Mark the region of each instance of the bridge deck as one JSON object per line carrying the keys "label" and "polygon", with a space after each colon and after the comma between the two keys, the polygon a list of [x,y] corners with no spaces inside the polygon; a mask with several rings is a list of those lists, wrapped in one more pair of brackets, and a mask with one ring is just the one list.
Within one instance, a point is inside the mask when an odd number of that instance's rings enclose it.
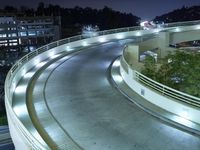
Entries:
{"label": "bridge deck", "polygon": [[[116,43],[110,43],[100,46],[93,47],[74,56],[69,59],[64,60],[55,68],[52,71],[46,79],[40,78],[36,81],[36,85],[42,82],[44,83],[43,87],[36,87],[35,91],[39,89],[43,92],[43,99],[47,105],[51,114],[60,128],[66,133],[81,147],[88,150],[106,150],[110,149],[117,150],[126,150],[133,149],[142,150],[147,149],[151,150],[162,149],[168,150],[175,149],[199,149],[200,145],[200,140],[199,138],[179,130],[160,121],[148,114],[129,101],[121,94],[117,90],[111,86],[108,80],[108,68],[113,59],[120,55],[123,45],[122,43],[118,42]],[[53,129],[49,123],[49,127],[43,127],[52,131],[52,135],[55,134],[52,138],[58,144],[64,135],[56,135]],[[38,115],[40,118],[40,114],[43,110],[39,111],[42,107],[38,105]],[[41,76],[49,71],[48,68],[41,73]],[[37,92],[33,91],[34,97],[37,98]]]}
{"label": "bridge deck", "polygon": [[[134,149],[141,150],[158,150],[163,149],[167,150],[178,149],[189,149],[198,150],[200,146],[200,138],[184,132],[166,124],[145,112],[128,100],[109,83],[108,76],[108,68],[114,58],[120,55],[123,47],[123,42],[113,42],[98,46],[91,47],[71,57],[64,57],[61,61],[55,62],[56,67],[49,67],[45,69],[35,82],[35,86],[32,93],[34,105],[38,119],[41,121],[40,124],[46,131],[50,137],[61,149],[65,149],[65,145],[59,145],[64,142],[67,136],[71,137],[78,145],[84,149],[91,150],[130,150]],[[44,110],[48,109],[49,113],[44,115]],[[58,131],[55,126],[59,127]]]}

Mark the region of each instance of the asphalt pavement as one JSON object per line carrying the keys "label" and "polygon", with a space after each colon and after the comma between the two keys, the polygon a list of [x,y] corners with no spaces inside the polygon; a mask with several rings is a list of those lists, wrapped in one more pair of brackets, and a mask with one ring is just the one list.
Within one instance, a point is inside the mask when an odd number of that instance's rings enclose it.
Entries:
{"label": "asphalt pavement", "polygon": [[[115,88],[110,83],[108,77],[108,69],[111,63],[117,56],[121,55],[124,45],[124,41],[122,42],[113,42],[98,46],[90,47],[69,59],[67,58],[49,73],[49,68],[43,71],[41,76],[48,72],[48,76],[44,76],[37,81],[36,84],[45,83],[42,93],[43,91],[44,100],[49,110],[55,121],[62,129],[66,133],[82,148],[88,150],[159,150],[186,150],[190,149],[195,150],[199,150],[200,146],[200,139],[199,137],[180,130],[158,119],[147,113],[130,101]],[[59,134],[51,139],[58,141]],[[50,124],[47,128],[51,128]]]}

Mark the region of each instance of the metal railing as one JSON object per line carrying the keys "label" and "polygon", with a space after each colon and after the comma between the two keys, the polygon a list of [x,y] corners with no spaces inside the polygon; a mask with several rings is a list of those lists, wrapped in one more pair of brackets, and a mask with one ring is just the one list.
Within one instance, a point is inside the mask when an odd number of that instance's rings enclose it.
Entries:
{"label": "metal railing", "polygon": [[[139,72],[133,69],[134,66],[129,65],[128,62],[125,57],[125,53],[126,47],[125,47],[122,54],[120,61],[122,67],[127,74],[129,74],[129,69],[133,71],[132,76],[133,78],[141,83],[147,87],[151,88],[152,89],[160,94],[164,96],[166,96],[175,100],[181,102],[200,108],[200,98],[184,93],[164,85],[149,78],[145,76]],[[200,24],[200,21],[199,22]]]}
{"label": "metal railing", "polygon": [[171,27],[184,26],[190,26],[199,24],[200,26],[200,20],[196,20],[194,21],[190,21],[180,22],[168,23],[164,26],[167,27]]}
{"label": "metal railing", "polygon": [[151,79],[136,71],[134,71],[135,73],[135,79],[141,83],[147,86],[148,87],[149,87],[160,94],[163,94],[161,95],[166,96],[178,101],[189,104],[190,105],[200,108],[200,98],[196,97],[193,96],[179,91],[164,85],[157,82]]}
{"label": "metal railing", "polygon": [[[18,70],[25,64],[33,58],[41,54],[42,53],[47,51],[53,48],[60,46],[64,44],[70,43],[72,42],[81,40],[86,38],[81,35],[77,35],[79,36],[75,36],[68,38],[64,39],[54,42],[51,43],[41,47],[32,52],[31,52],[24,56],[15,63],[9,71],[6,78],[5,87],[5,97],[7,108],[9,118],[14,122],[15,126],[16,127],[18,131],[20,131],[25,138],[32,147],[32,149],[45,149],[45,146],[40,143],[34,136],[30,134],[17,117],[13,110],[12,109],[12,94],[10,90],[12,86],[12,82],[13,78]],[[140,29],[140,27],[131,27],[129,28],[123,28],[110,30],[102,31],[98,32],[98,36],[102,35],[106,35],[111,34],[122,32],[134,31]]]}
{"label": "metal railing", "polygon": [[[12,120],[15,124],[15,125],[18,129],[28,141],[34,150],[35,149],[42,149],[42,146],[43,147],[39,141],[33,137],[23,125],[17,117],[13,110],[12,109],[12,91],[10,90],[13,85],[12,81],[17,71],[25,64],[33,58],[42,53],[53,48],[60,46],[64,44],[68,44],[68,43],[85,39],[85,37],[81,35],[77,35],[79,36],[75,36],[57,41],[46,45],[39,48],[32,52],[31,52],[20,59],[14,64],[8,73],[6,78],[5,85],[5,98],[8,111],[8,115]],[[159,88],[154,88],[156,89],[162,93],[163,91],[159,90],[163,88],[164,88],[164,91],[165,95],[171,95],[171,97],[176,97],[177,100],[179,100],[184,96],[186,97],[184,93],[182,93],[178,92],[159,84],[155,83],[155,81],[153,81],[144,76],[138,72],[136,72],[137,76],[137,80],[147,85],[150,85],[154,87],[158,87],[158,84],[159,86]],[[126,32],[134,31],[138,30],[142,30],[140,26],[135,26],[137,27],[131,27],[115,29],[100,31],[97,34],[97,36],[101,36],[111,34]],[[166,28],[167,27],[171,27],[188,25],[200,24],[200,21],[195,21],[193,22],[186,22],[167,24]],[[187,100],[191,98],[191,101],[192,105],[194,101],[198,101],[200,100],[193,97],[187,95]],[[127,63],[125,62],[123,66],[126,71],[128,72],[128,68],[130,68],[130,66],[127,67]],[[175,94],[175,96],[172,95],[172,90]],[[200,103],[195,103],[195,105],[196,105]],[[121,62],[125,61],[125,59]]]}

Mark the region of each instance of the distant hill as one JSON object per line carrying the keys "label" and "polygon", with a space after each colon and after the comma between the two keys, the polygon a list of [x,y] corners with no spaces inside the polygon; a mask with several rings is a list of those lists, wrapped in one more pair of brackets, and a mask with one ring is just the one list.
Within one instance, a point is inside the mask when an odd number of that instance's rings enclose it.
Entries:
{"label": "distant hill", "polygon": [[180,9],[173,10],[173,11],[166,14],[164,14],[160,16],[156,16],[154,20],[155,21],[163,21],[167,23],[174,22],[189,21],[196,20],[200,20],[200,6],[197,6],[187,7],[184,6]]}
{"label": "distant hill", "polygon": [[21,6],[20,8],[16,8],[13,6],[6,6],[2,9],[0,9],[0,14],[17,14],[20,16],[26,17],[26,16],[30,17],[39,16],[61,16],[62,28],[66,28],[81,27],[84,25],[88,25],[90,24],[99,26],[101,30],[131,26],[134,26],[139,25],[140,18],[130,13],[124,13],[114,10],[113,9],[106,6],[104,8],[100,9],[94,9],[89,7],[83,8],[77,6],[73,8],[65,8],[59,5],[45,4],[41,1],[36,9],[25,7],[27,6]]}

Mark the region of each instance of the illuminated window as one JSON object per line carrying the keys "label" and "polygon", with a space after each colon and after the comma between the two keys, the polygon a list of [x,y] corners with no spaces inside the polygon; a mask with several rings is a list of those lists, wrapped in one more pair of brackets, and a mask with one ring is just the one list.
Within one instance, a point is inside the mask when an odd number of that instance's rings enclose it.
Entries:
{"label": "illuminated window", "polygon": [[44,33],[44,31],[37,31],[37,35],[43,35]]}
{"label": "illuminated window", "polygon": [[16,33],[12,33],[12,37],[16,37],[18,35]]}
{"label": "illuminated window", "polygon": [[20,32],[19,35],[22,36],[27,36],[26,32]]}
{"label": "illuminated window", "polygon": [[7,40],[3,40],[1,41],[0,42],[1,43],[7,43]]}
{"label": "illuminated window", "polygon": [[0,37],[7,37],[7,35],[5,34],[0,34]]}
{"label": "illuminated window", "polygon": [[12,39],[14,40],[9,40],[9,42],[17,42],[17,39]]}
{"label": "illuminated window", "polygon": [[33,31],[29,31],[28,34],[30,36],[35,36],[37,34]]}
{"label": "illuminated window", "polygon": [[16,46],[18,44],[16,43],[9,43],[10,46]]}
{"label": "illuminated window", "polygon": [[11,33],[13,34],[8,34],[8,37],[16,37],[18,35],[15,33]]}

